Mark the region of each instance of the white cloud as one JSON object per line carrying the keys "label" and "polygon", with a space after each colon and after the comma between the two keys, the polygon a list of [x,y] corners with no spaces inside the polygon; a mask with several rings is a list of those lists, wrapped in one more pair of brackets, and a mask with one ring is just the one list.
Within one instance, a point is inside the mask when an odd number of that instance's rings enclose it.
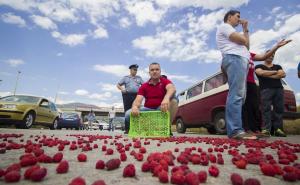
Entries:
{"label": "white cloud", "polygon": [[101,22],[107,18],[115,15],[118,10],[120,10],[120,4],[119,0],[103,0],[99,1],[95,0],[73,0],[69,2],[71,7],[75,9],[78,12],[84,12],[85,14],[88,18],[91,24],[96,25],[98,26],[100,21]]}
{"label": "white cloud", "polygon": [[25,63],[22,59],[9,59],[4,62],[8,64],[12,67],[16,67]]}
{"label": "white cloud", "polygon": [[22,17],[15,15],[12,13],[4,13],[6,14],[2,14],[1,17],[2,21],[6,23],[13,24],[15,24],[19,26],[20,27],[24,27],[26,26],[26,22]]}
{"label": "white cloud", "polygon": [[69,93],[70,92],[63,91],[59,91],[58,94],[64,95],[68,95]]}
{"label": "white cloud", "polygon": [[128,28],[131,24],[130,20],[126,17],[124,17],[120,19],[119,22],[120,26],[123,28]]}
{"label": "white cloud", "polygon": [[91,99],[95,99],[105,101],[103,100],[107,100],[107,99],[112,97],[112,96],[111,92],[107,92],[100,94],[98,93],[94,93],[89,95],[88,97]]}
{"label": "white cloud", "polygon": [[[118,77],[122,77],[126,75],[128,75],[128,66],[122,65],[95,65],[93,68],[94,70],[104,72]],[[167,73],[163,68],[162,70],[162,74],[164,74],[168,76],[171,80],[176,80],[187,83],[192,83],[197,81],[196,79],[191,77],[187,75],[179,75]],[[119,92],[116,87],[116,84],[108,84],[101,83],[97,84],[100,85],[104,91],[117,92]],[[139,68],[137,75],[141,76],[141,77],[145,82],[148,78],[149,80],[149,74],[148,67],[144,67],[146,68]]]}
{"label": "white cloud", "polygon": [[79,89],[75,91],[75,94],[81,96],[85,96],[89,94],[89,92],[87,90],[83,89]]}
{"label": "white cloud", "polygon": [[68,3],[66,2],[54,0],[55,1],[45,1],[36,3],[35,8],[35,9],[39,10],[42,14],[56,21],[63,22],[76,22],[78,19],[79,18],[75,15],[77,10],[70,6],[70,4],[72,1]]}
{"label": "white cloud", "polygon": [[64,54],[60,52],[55,55],[59,57],[63,55]]}
{"label": "white cloud", "polygon": [[273,14],[274,14],[278,12],[281,8],[282,7],[277,7],[279,6],[275,7],[271,10],[272,15]]}
{"label": "white cloud", "polygon": [[143,26],[147,23],[150,22],[154,23],[158,23],[166,12],[166,9],[159,8],[155,8],[152,2],[148,1],[143,1],[137,2],[127,1],[126,9],[131,15],[135,16],[136,22],[138,26]]}
{"label": "white cloud", "polygon": [[[279,15],[280,19],[276,18],[277,20],[274,24],[273,28],[266,30],[259,30],[252,34],[250,38],[251,47],[251,51],[253,51],[257,53],[264,52],[266,49],[271,48],[273,43],[278,41],[284,38],[287,39],[292,39],[293,41],[287,45],[279,49],[276,53],[274,60],[275,63],[278,63],[287,71],[291,69],[295,69],[300,59],[300,53],[299,55],[300,45],[300,14],[280,16]],[[283,16],[286,19],[282,19]],[[278,20],[281,23],[277,23]]]}
{"label": "white cloud", "polygon": [[108,38],[108,33],[104,28],[100,27],[98,27],[94,32],[94,38],[102,39],[103,38]]}
{"label": "white cloud", "polygon": [[300,14],[296,14],[283,21],[282,26],[281,26],[276,29],[276,25],[273,26],[275,27],[268,30],[259,30],[252,34],[251,35],[250,40],[251,46],[251,50],[258,51],[263,52],[261,51],[266,50],[266,47],[269,46],[271,41],[279,40],[282,38],[286,38],[291,34],[300,29],[300,24],[298,24],[300,21]]}
{"label": "white cloud", "polygon": [[60,43],[71,46],[72,47],[77,45],[84,44],[85,42],[85,40],[87,36],[86,34],[75,34],[63,35],[60,33],[56,31],[55,31],[53,32],[52,33],[52,37],[56,38]]}
{"label": "white cloud", "polygon": [[171,81],[175,80],[187,83],[196,83],[198,80],[194,78],[189,77],[191,76],[185,75],[172,75],[167,73],[163,73],[167,75],[168,79],[173,80]]}
{"label": "white cloud", "polygon": [[94,70],[104,72],[115,75],[115,76],[122,77],[126,75],[128,75],[129,71],[127,66],[123,65],[103,65],[97,64],[99,65],[94,65],[93,68]]}
{"label": "white cloud", "polygon": [[132,41],[134,47],[145,51],[146,55],[147,56],[155,58],[167,58],[173,61],[183,62],[186,61],[197,60],[203,62],[217,62],[221,59],[221,55],[214,50],[210,51],[211,49],[207,47],[208,45],[209,35],[212,31],[216,29],[217,25],[222,21],[225,12],[223,9],[218,11],[210,13],[206,15],[196,16],[191,13],[177,22],[166,26],[168,27],[163,31],[159,31],[153,36],[143,36]]}
{"label": "white cloud", "polygon": [[106,91],[115,93],[119,92],[121,92],[117,89],[116,84],[101,83],[98,83],[100,84],[96,84],[100,86],[102,91]]}
{"label": "white cloud", "polygon": [[48,17],[44,17],[36,15],[32,15],[31,18],[35,24],[44,29],[49,30],[53,30],[57,29],[57,25],[49,18]]}
{"label": "white cloud", "polygon": [[34,0],[0,0],[0,5],[4,5],[9,6],[15,9],[19,10],[28,11],[32,9],[36,4]]}
{"label": "white cloud", "polygon": [[251,0],[224,0],[220,1],[216,0],[174,0],[155,0],[155,1],[159,6],[168,8],[175,7],[179,8],[190,7],[195,7],[212,10],[215,10],[219,8],[234,8],[238,7],[242,5],[246,5]]}
{"label": "white cloud", "polygon": [[277,51],[274,60],[274,62],[279,63],[283,68],[283,69],[287,71],[291,69],[296,69],[297,67],[297,65],[300,60],[300,52],[299,54],[300,48],[300,30],[290,35],[287,39],[292,39],[292,42],[281,48]]}

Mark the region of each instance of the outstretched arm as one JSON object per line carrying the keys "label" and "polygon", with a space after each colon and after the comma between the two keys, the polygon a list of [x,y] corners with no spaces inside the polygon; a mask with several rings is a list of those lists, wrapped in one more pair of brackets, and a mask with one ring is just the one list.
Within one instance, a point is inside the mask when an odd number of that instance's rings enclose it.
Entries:
{"label": "outstretched arm", "polygon": [[273,47],[267,52],[263,54],[256,54],[253,58],[254,61],[263,61],[265,60],[274,54],[277,50],[278,49],[283,46],[284,46],[293,40],[286,40],[284,39],[280,41]]}

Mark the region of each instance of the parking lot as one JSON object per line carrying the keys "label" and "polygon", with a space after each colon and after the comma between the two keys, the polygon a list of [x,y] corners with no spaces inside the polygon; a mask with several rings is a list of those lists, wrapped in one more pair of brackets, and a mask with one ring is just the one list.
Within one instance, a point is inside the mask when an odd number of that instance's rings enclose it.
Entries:
{"label": "parking lot", "polygon": [[[229,140],[224,136],[201,135],[190,133],[178,135],[168,139],[149,139],[133,140],[119,130],[113,132],[94,130],[95,131],[78,130],[57,130],[35,129],[24,130],[18,129],[0,129],[1,143],[5,143],[6,147],[1,144],[2,154],[0,154],[1,161],[0,168],[4,170],[10,165],[14,163],[18,163],[21,155],[26,154],[22,145],[31,141],[33,143],[40,143],[45,154],[51,157],[58,152],[58,146],[64,143],[63,160],[67,160],[69,164],[69,172],[62,174],[56,174],[56,168],[59,163],[47,163],[39,162],[39,165],[47,169],[47,174],[41,184],[67,184],[74,178],[79,176],[85,179],[86,184],[91,184],[97,180],[102,179],[107,184],[160,184],[158,177],[154,177],[151,172],[144,173],[141,169],[142,165],[150,154],[154,152],[165,152],[169,150],[175,158],[173,160],[175,166],[180,166],[179,157],[182,152],[188,154],[199,154],[204,152],[208,155],[212,154],[216,156],[221,155],[224,160],[224,164],[215,163],[210,161],[208,165],[194,164],[190,161],[186,164],[191,171],[197,173],[202,170],[208,171],[211,165],[215,165],[219,170],[219,174],[216,178],[208,174],[206,184],[231,184],[230,177],[232,172],[239,173],[244,179],[256,177],[262,184],[297,184],[299,182],[285,182],[280,174],[273,177],[263,175],[258,165],[251,164],[247,164],[246,169],[238,169],[232,162],[233,155],[228,152],[237,149],[240,155],[248,153],[248,149],[260,148],[263,154],[271,154],[277,162],[278,159],[276,147],[289,147],[294,149],[294,154],[299,158],[300,144],[300,136],[290,136],[279,141],[274,138],[257,142],[246,143]],[[129,151],[124,150],[127,157],[127,161],[122,161],[120,167],[114,170],[109,171],[105,169],[100,170],[95,168],[97,161],[101,159],[105,162],[114,158],[120,158],[120,146],[125,146],[129,145]],[[136,171],[135,177],[123,177],[123,168],[129,164],[134,164]],[[21,167],[21,174],[22,178],[17,184],[33,184],[33,182],[23,178],[23,174],[28,167]],[[79,153],[85,153],[87,157],[87,162],[78,162],[77,157]],[[143,159],[139,162],[133,152],[137,153],[141,153],[141,146],[147,150],[142,153]],[[12,143],[21,144],[19,149],[6,148]],[[168,166],[169,184],[170,184],[171,171],[174,166]],[[299,159],[296,159],[288,165],[291,166],[298,164],[299,168]],[[73,140],[78,149],[69,150]],[[5,184],[4,177],[0,177],[0,183]],[[108,154],[107,149],[113,149],[113,154]],[[103,151],[103,146],[106,146],[106,151]],[[215,148],[223,148],[221,151]],[[3,152],[4,148],[8,149]],[[136,143],[140,143],[139,147]],[[281,165],[282,168],[286,165]]]}

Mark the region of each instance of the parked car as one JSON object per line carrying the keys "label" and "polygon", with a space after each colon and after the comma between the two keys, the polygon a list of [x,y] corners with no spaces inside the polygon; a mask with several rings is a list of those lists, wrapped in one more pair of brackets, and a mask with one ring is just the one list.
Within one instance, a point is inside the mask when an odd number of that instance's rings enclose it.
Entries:
{"label": "parked car", "polygon": [[[206,127],[209,133],[213,133],[224,134],[226,133],[225,110],[226,100],[228,92],[228,85],[225,77],[223,73],[219,72],[199,82],[183,91],[178,94],[179,101],[179,105],[177,113],[175,118],[176,124],[176,128],[178,133],[185,133],[186,128]],[[282,82],[284,89],[284,109],[285,107],[283,118],[286,119],[295,119],[300,118],[300,113],[297,113],[296,101],[294,93],[286,81],[282,80]],[[256,79],[257,84],[258,86],[258,82]]]}
{"label": "parked car", "polygon": [[103,121],[98,121],[99,125],[99,129],[102,130],[108,130],[109,128],[109,124],[107,122]]}
{"label": "parked car", "polygon": [[92,126],[89,126],[88,121],[84,122],[84,128],[87,130],[91,129],[94,130],[99,130],[97,129],[104,130],[108,130],[109,128],[109,124],[104,121],[96,120],[94,120],[91,125]]}
{"label": "parked car", "polygon": [[51,129],[55,129],[57,126],[59,115],[55,104],[47,99],[42,97],[23,95],[14,95],[10,96],[0,97],[0,123],[8,123],[15,124],[17,128],[22,128],[29,129],[32,125],[37,123],[42,124],[47,126]]}
{"label": "parked car", "polygon": [[83,124],[79,114],[76,112],[64,112],[60,115],[57,127],[57,129],[66,128],[76,128],[74,129],[78,130],[83,127]]}

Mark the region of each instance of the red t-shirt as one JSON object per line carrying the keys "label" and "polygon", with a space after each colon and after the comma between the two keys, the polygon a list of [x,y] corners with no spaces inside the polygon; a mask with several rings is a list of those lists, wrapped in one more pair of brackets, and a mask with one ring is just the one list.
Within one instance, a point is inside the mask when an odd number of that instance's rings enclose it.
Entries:
{"label": "red t-shirt", "polygon": [[173,83],[169,80],[161,77],[159,82],[155,85],[151,83],[150,84],[150,80],[142,84],[138,91],[137,95],[142,95],[145,99],[145,103],[144,105],[145,107],[155,109],[159,107],[166,93],[166,86],[171,83]]}
{"label": "red t-shirt", "polygon": [[247,77],[247,82],[254,83],[255,83],[254,73],[255,69],[255,65],[254,64],[253,59],[256,54],[254,53],[250,53],[249,68],[248,74]]}

